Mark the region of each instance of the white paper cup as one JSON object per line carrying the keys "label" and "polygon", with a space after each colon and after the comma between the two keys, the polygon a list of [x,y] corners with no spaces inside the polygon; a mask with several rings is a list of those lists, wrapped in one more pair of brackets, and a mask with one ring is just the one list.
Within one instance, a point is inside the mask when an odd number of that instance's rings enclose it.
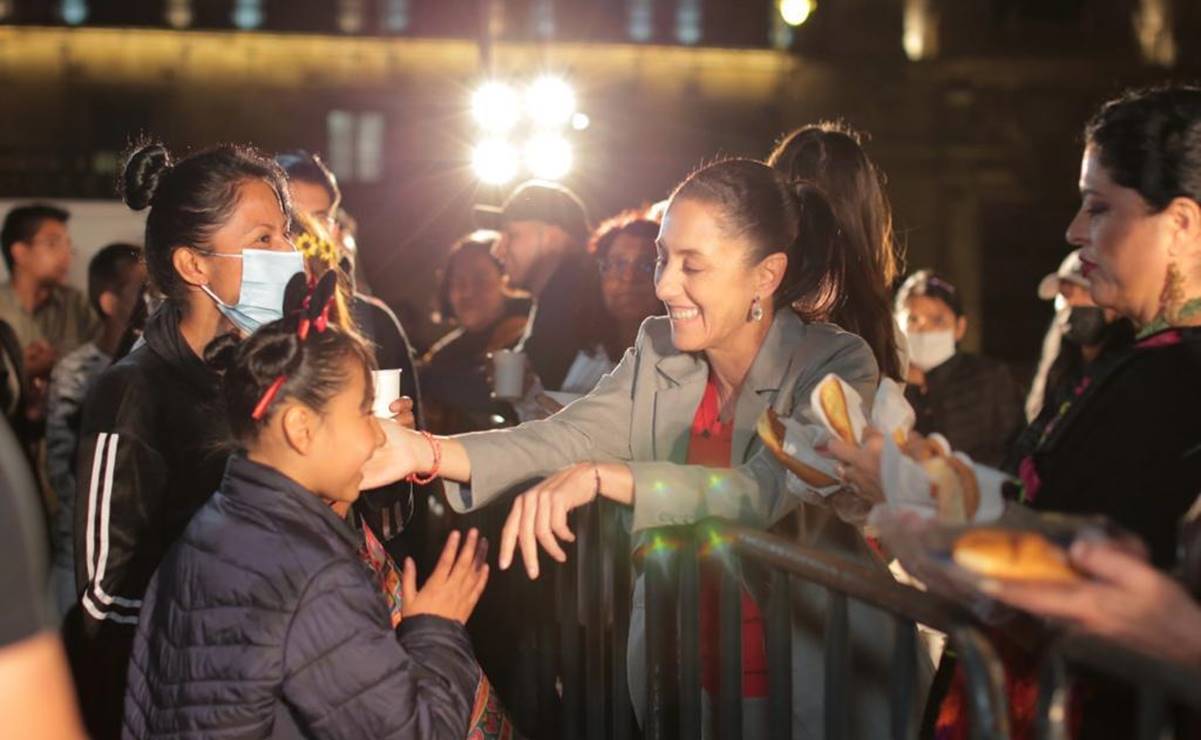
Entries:
{"label": "white paper cup", "polygon": [[392,418],[393,414],[390,409],[391,404],[401,397],[400,391],[401,369],[373,370],[372,375],[374,390],[374,399],[372,407],[373,415],[380,418]]}
{"label": "white paper cup", "polygon": [[495,351],[493,355],[493,394],[496,399],[509,401],[521,399],[524,394],[524,388],[526,360],[524,353],[506,349]]}

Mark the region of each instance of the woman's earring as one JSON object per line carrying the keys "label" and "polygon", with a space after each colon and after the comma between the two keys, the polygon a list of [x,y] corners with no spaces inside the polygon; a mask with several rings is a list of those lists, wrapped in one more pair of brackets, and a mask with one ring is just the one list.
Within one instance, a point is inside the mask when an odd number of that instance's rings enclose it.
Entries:
{"label": "woman's earring", "polygon": [[750,313],[751,320],[758,322],[762,320],[764,315],[760,297],[756,296],[753,301]]}

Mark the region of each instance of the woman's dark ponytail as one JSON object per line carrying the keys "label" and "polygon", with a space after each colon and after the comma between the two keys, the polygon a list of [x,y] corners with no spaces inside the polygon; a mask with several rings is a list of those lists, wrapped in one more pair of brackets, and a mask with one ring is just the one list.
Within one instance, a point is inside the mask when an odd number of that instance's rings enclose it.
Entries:
{"label": "woman's dark ponytail", "polygon": [[825,321],[846,300],[842,288],[845,282],[847,250],[844,243],[845,237],[828,199],[821,189],[812,183],[799,181],[785,184],[795,199],[797,234],[788,250],[789,266],[775,301],[777,307],[792,306],[803,319],[810,322]]}
{"label": "woman's dark ponytail", "polygon": [[132,210],[139,211],[149,206],[159,185],[160,180],[172,167],[170,155],[165,147],[157,143],[139,145],[129,156],[120,179],[119,190],[124,201]]}
{"label": "woman's dark ponytail", "polygon": [[826,122],[794,130],[782,138],[769,157],[767,163],[791,181],[815,183],[824,193],[841,230],[841,271],[833,271],[826,291],[837,300],[824,300],[809,308],[800,303],[797,308],[804,317],[825,306],[822,318],[862,337],[871,348],[883,375],[903,381],[897,345],[897,332],[891,309],[890,293],[903,261],[893,233],[891,209],[884,191],[884,176],[867,156],[860,144],[860,134],[842,123]]}

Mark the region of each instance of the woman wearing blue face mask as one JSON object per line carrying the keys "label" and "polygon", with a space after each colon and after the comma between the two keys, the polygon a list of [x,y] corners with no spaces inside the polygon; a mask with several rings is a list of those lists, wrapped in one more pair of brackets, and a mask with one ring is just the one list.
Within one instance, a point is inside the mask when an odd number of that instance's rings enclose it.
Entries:
{"label": "woman wearing blue face mask", "polygon": [[965,334],[967,321],[958,289],[931,270],[920,270],[909,277],[899,290],[896,301],[897,319],[908,340],[910,361],[906,396],[916,411],[916,430],[923,434],[938,432],[945,436],[956,450],[964,451],[975,461],[994,466],[1001,465],[1008,444],[1023,425],[1022,396],[1008,369],[1000,362],[976,355],[959,352],[957,346]]}
{"label": "woman wearing blue face mask", "polygon": [[175,162],[164,147],[153,143],[136,149],[126,163],[122,184],[123,199],[134,211],[148,208],[144,253],[151,279],[168,300],[147,320],[143,344],[103,373],[85,405],[80,433],[75,563],[78,600],[64,627],[86,724],[93,738],[118,736],[128,658],[144,591],[164,552],[220,482],[226,463],[228,429],[218,395],[219,379],[203,362],[204,348],[219,334],[234,331],[249,334],[262,324],[282,317],[283,294],[289,278],[303,270],[302,258],[287,239],[288,196],[284,175],[274,162],[248,147],[222,146],[199,152]]}

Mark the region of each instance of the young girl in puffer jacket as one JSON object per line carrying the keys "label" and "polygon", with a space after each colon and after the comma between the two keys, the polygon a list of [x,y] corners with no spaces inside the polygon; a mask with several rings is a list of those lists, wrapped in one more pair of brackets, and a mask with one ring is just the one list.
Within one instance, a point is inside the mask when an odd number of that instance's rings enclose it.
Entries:
{"label": "young girl in puffer jacket", "polygon": [[328,303],[311,296],[303,309],[209,354],[224,368],[224,396],[232,430],[242,451],[231,458],[221,487],[197,513],[156,571],[144,600],[130,664],[123,733],[125,737],[352,738],[464,738],[472,722],[482,677],[463,626],[487,581],[486,545],[473,529],[464,539],[452,533],[433,573],[418,591],[414,563],[405,561],[402,578],[403,619],[395,633],[387,605],[358,553],[363,538],[340,515],[358,497],[362,466],[385,438],[372,413],[371,352],[359,338],[327,321]]}

